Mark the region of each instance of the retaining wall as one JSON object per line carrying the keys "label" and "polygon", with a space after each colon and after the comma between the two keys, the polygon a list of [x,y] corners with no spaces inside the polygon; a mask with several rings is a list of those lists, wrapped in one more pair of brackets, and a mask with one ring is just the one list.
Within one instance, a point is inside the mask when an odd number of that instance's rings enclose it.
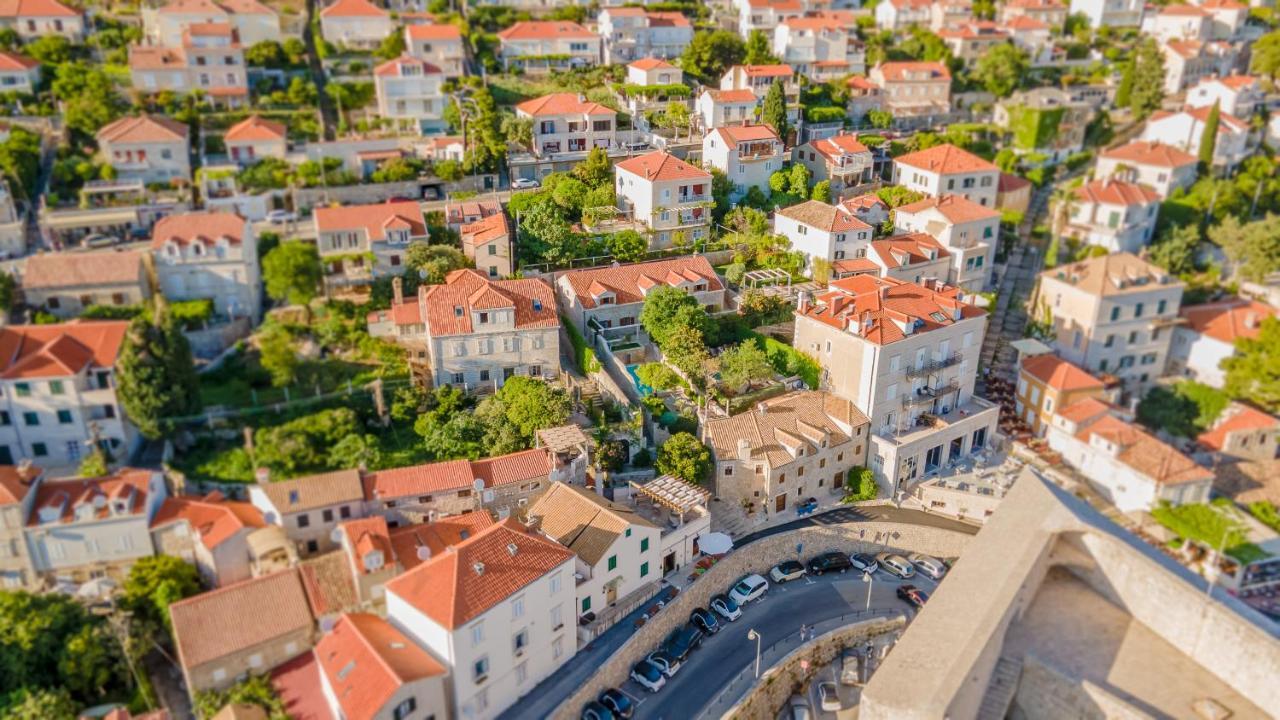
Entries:
{"label": "retaining wall", "polygon": [[748,573],[765,574],[775,564],[785,559],[808,558],[828,550],[838,550],[844,553],[894,551],[905,553],[919,552],[943,558],[958,557],[973,537],[964,533],[910,524],[878,522],[863,522],[849,525],[808,527],[763,538],[733,551],[696,580],[653,618],[637,630],[627,642],[602,663],[595,674],[572,695],[563,700],[549,717],[555,720],[574,720],[580,716],[581,708],[605,689],[620,686],[627,680],[631,667],[660,644],[671,631],[686,621],[693,609],[707,606],[711,597],[728,589],[732,583]]}

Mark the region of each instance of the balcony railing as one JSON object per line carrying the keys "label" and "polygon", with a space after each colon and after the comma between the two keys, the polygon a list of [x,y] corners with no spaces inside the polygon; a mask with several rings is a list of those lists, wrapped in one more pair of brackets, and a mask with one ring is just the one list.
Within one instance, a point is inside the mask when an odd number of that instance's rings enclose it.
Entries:
{"label": "balcony railing", "polygon": [[940,398],[959,390],[959,383],[953,380],[937,387],[923,387],[902,397],[902,404],[904,408],[927,404],[931,404]]}
{"label": "balcony railing", "polygon": [[912,367],[908,367],[905,372],[906,378],[912,378],[925,376],[956,365],[960,363],[962,359],[962,354],[958,352],[954,352],[947,358],[939,360],[931,360],[919,366]]}

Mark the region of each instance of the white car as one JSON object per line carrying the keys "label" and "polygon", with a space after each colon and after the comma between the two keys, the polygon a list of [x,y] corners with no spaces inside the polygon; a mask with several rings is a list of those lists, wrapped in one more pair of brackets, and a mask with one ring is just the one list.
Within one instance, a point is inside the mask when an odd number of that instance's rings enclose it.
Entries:
{"label": "white car", "polygon": [[793,560],[789,560],[778,564],[773,567],[770,572],[770,578],[776,583],[782,583],[802,578],[806,575],[806,569],[800,562]]}
{"label": "white car", "polygon": [[842,709],[842,705],[837,693],[837,688],[835,684],[831,682],[824,682],[820,684],[818,689],[821,709],[827,712],[836,712]]}
{"label": "white car", "polygon": [[534,189],[538,188],[542,185],[539,180],[528,178],[517,178],[512,180],[510,186],[512,190],[527,189]]}
{"label": "white car", "polygon": [[741,609],[731,598],[726,595],[715,595],[710,602],[710,607],[713,611],[726,620],[731,621],[738,619],[741,615]]}
{"label": "white car", "polygon": [[931,556],[920,553],[912,553],[907,557],[923,575],[935,580],[939,580],[947,573],[947,567],[943,562]]}
{"label": "white car", "polygon": [[768,582],[761,576],[757,574],[753,574],[744,577],[732,588],[729,594],[730,598],[741,607],[748,602],[762,597],[769,588]]}
{"label": "white car", "polygon": [[267,213],[266,218],[270,223],[277,225],[297,221],[297,214],[291,211],[280,209],[272,210]]}
{"label": "white car", "polygon": [[666,684],[666,678],[659,666],[648,660],[642,660],[633,666],[630,677],[640,685],[650,691],[656,693]]}
{"label": "white car", "polygon": [[880,568],[902,579],[908,579],[914,576],[915,571],[910,561],[900,555],[886,552],[877,554],[877,560],[879,564]]}

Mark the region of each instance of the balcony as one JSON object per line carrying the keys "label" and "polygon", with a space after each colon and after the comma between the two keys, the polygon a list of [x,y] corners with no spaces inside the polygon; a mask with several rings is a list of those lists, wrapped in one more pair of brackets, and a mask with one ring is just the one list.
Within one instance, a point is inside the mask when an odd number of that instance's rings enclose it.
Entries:
{"label": "balcony", "polygon": [[953,380],[937,387],[923,387],[902,397],[902,407],[907,408],[934,403],[935,401],[959,390],[959,383]]}
{"label": "balcony", "polygon": [[921,377],[936,373],[942,370],[959,364],[963,358],[961,352],[951,353],[950,357],[939,360],[931,360],[918,367],[908,367],[905,372],[906,378],[912,378]]}
{"label": "balcony", "polygon": [[912,424],[904,419],[899,426],[882,426],[874,431],[878,437],[891,441],[898,446],[905,446],[944,429],[967,422],[972,423],[972,429],[994,423],[999,414],[999,406],[982,398],[971,397],[949,408],[947,413],[931,413],[923,414]]}

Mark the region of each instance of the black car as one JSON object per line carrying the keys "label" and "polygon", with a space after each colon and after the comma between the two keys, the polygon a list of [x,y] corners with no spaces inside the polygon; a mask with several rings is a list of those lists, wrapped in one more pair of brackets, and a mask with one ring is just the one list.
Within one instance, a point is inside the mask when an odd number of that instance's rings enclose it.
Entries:
{"label": "black car", "polygon": [[897,586],[896,593],[898,598],[906,602],[916,608],[921,608],[928,601],[928,596],[926,592],[913,585],[907,584]]}
{"label": "black car", "polygon": [[586,704],[581,715],[582,720],[614,720],[615,716],[612,711],[605,706],[598,702],[593,701]]}
{"label": "black car", "polygon": [[821,575],[827,572],[845,572],[851,568],[852,564],[848,556],[839,552],[828,552],[811,559],[808,564],[808,571],[812,574],[817,575]]}
{"label": "black car", "polygon": [[702,631],[690,623],[671,632],[666,639],[661,649],[678,662],[683,663],[693,649],[701,644],[704,635]]}
{"label": "black car", "polygon": [[695,626],[704,633],[709,635],[719,632],[720,626],[714,614],[703,608],[697,608],[690,614],[690,623]]}
{"label": "black car", "polygon": [[626,720],[632,717],[635,707],[635,703],[629,696],[614,688],[610,688],[602,692],[598,698],[599,703],[610,710],[615,716]]}

